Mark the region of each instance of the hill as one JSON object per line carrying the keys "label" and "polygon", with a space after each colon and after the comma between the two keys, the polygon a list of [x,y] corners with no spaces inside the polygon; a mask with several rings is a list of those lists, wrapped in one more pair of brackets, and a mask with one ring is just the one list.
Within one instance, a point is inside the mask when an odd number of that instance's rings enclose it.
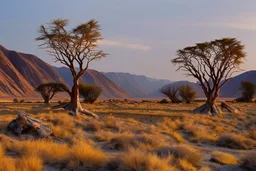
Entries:
{"label": "hill", "polygon": [[[114,83],[103,74],[102,73],[95,70],[89,69],[85,73],[80,80],[81,83],[86,83],[100,86],[103,90],[103,96],[102,94],[101,98],[130,98],[131,96],[125,91],[120,87]],[[53,67],[68,85],[71,86],[73,85],[73,82],[71,73],[69,69],[65,67]]]}
{"label": "hill", "polygon": [[32,96],[35,87],[42,83],[51,82],[63,82],[62,78],[58,75],[52,67],[37,57],[33,55],[9,50],[0,45],[0,89],[1,96]]}
{"label": "hill", "polygon": [[165,84],[171,83],[171,81],[162,79],[155,79],[147,77],[142,75],[138,75],[127,73],[121,73],[109,72],[103,74],[106,76],[116,84],[120,86],[121,87],[133,97],[135,98],[154,97],[158,97],[158,95],[156,94],[153,93],[157,91]]}

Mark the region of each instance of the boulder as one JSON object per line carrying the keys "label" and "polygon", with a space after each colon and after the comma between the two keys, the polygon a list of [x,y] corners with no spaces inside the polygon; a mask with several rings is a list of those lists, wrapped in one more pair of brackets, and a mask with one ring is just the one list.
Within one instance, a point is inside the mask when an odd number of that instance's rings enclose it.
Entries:
{"label": "boulder", "polygon": [[18,134],[16,135],[20,136],[23,134],[30,134],[34,136],[34,137],[43,138],[50,137],[48,136],[53,135],[53,133],[48,125],[46,124],[42,121],[41,120],[30,117],[29,114],[28,114],[23,111],[18,111],[18,115],[17,118],[11,121],[8,126],[8,130],[13,133]]}

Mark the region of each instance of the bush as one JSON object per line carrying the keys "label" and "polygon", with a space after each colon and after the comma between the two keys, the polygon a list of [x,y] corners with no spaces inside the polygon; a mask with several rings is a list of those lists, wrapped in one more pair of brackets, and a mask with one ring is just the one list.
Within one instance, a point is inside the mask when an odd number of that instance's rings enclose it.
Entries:
{"label": "bush", "polygon": [[103,90],[99,86],[86,84],[81,84],[79,85],[79,89],[80,95],[84,98],[84,102],[89,103],[94,103],[102,93]]}
{"label": "bush", "polygon": [[19,103],[24,103],[26,101],[23,99],[21,99]]}
{"label": "bush", "polygon": [[242,94],[242,96],[236,100],[239,102],[253,102],[253,97],[255,96],[256,92],[256,85],[254,83],[247,81],[243,81],[245,82],[241,82],[240,90]]}
{"label": "bush", "polygon": [[197,95],[196,96],[196,92],[192,86],[188,85],[183,85],[179,87],[179,95],[184,102],[188,104],[194,101]]}
{"label": "bush", "polygon": [[161,99],[163,100],[159,101],[159,103],[164,104],[169,103],[167,99]]}
{"label": "bush", "polygon": [[159,91],[170,99],[172,103],[179,103],[180,101],[178,97],[178,93],[179,89],[178,86],[176,86],[171,84],[166,86],[165,86],[160,89]]}
{"label": "bush", "polygon": [[15,103],[19,103],[19,101],[16,97],[15,99],[13,99],[14,104]]}

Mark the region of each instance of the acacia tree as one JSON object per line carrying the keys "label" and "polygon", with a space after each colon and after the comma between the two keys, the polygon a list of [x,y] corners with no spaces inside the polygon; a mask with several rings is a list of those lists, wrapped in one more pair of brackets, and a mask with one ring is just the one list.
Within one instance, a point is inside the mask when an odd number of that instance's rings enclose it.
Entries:
{"label": "acacia tree", "polygon": [[185,48],[177,51],[177,57],[172,60],[173,64],[178,66],[178,70],[182,69],[188,73],[187,75],[195,77],[199,81],[205,95],[207,99],[205,104],[200,107],[193,110],[198,113],[208,113],[212,115],[217,115],[221,113],[221,111],[216,104],[216,100],[220,93],[220,89],[224,84],[228,82],[233,74],[241,70],[239,66],[243,61],[245,59],[246,55],[244,51],[244,45],[242,45],[240,41],[238,41],[234,38],[225,38],[207,42],[199,43],[194,46]]}
{"label": "acacia tree", "polygon": [[[98,41],[103,39],[100,32],[100,26],[97,21],[91,20],[85,23],[79,25],[71,30],[67,30],[68,20],[64,19],[57,19],[50,22],[47,28],[42,24],[39,31],[40,36],[36,38],[36,40],[42,42],[39,46],[45,48],[49,53],[55,57],[56,62],[59,62],[69,68],[72,74],[73,78],[73,86],[70,94],[71,100],[69,104],[62,106],[67,110],[72,111],[73,116],[79,113],[83,113],[97,118],[97,115],[87,110],[82,108],[79,98],[79,80],[86,71],[88,67],[91,62],[102,58],[108,55],[101,50],[98,50],[97,45]],[[78,69],[75,68],[78,67]]]}
{"label": "acacia tree", "polygon": [[53,95],[55,95],[60,92],[65,92],[70,93],[69,89],[68,88],[67,86],[62,83],[55,83],[54,82],[50,83],[40,84],[37,88],[36,86],[36,91],[40,93],[44,100],[44,103],[49,104],[51,99],[55,96]]}

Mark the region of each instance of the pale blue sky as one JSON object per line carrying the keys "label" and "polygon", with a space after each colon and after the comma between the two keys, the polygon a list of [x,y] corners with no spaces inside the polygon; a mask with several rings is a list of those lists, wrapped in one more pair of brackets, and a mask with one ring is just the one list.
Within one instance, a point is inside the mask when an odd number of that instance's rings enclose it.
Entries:
{"label": "pale blue sky", "polygon": [[207,41],[224,37],[235,37],[240,40],[246,45],[247,60],[243,66],[244,70],[249,70],[256,69],[256,13],[255,9],[256,5],[256,0],[216,0],[212,1],[208,0],[72,0],[45,0],[41,1],[29,0],[16,0],[6,1],[2,0],[0,7],[0,19],[1,23],[0,39],[0,43],[7,48],[34,54],[52,65],[57,65],[52,57],[48,56],[45,52],[37,47],[38,43],[34,41],[39,26],[57,18],[65,18],[71,20],[70,27],[79,24],[93,18],[99,21],[102,27],[102,33],[105,40],[100,47],[105,51],[110,54],[107,58],[93,63],[90,67],[100,71],[126,72],[145,75],[155,78],[164,78],[172,80],[191,79],[184,76],[182,71],[175,72],[176,68],[169,62],[175,55],[177,50],[198,42]]}

